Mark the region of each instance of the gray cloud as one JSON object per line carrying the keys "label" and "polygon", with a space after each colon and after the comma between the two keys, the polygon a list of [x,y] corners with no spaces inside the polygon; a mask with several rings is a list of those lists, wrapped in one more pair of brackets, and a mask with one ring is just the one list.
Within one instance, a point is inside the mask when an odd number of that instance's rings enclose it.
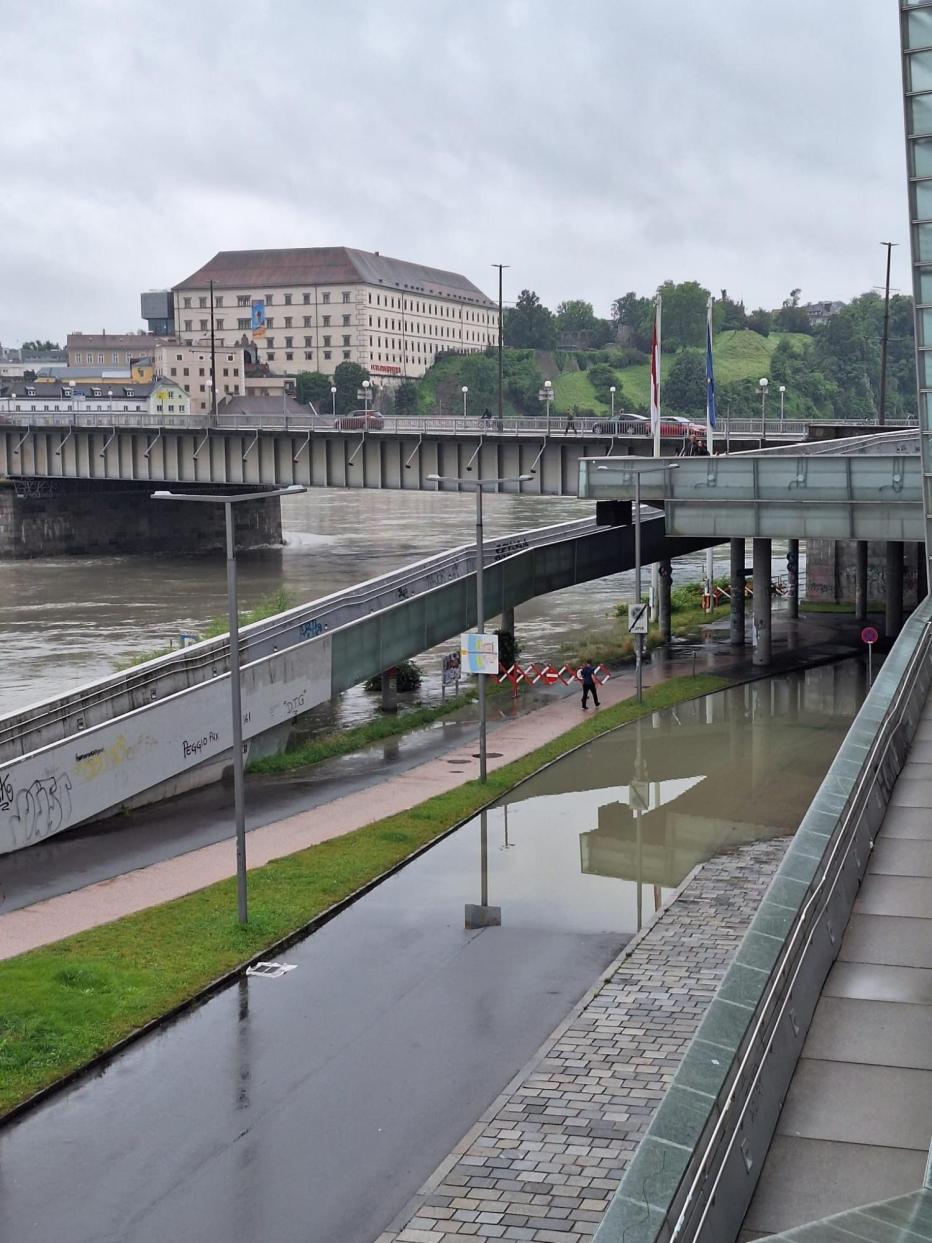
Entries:
{"label": "gray cloud", "polygon": [[220,248],[346,243],[463,271],[490,290],[492,261],[508,262],[506,297],[532,286],[548,302],[586,296],[605,314],[612,298],[632,287],[646,293],[664,279],[693,277],[761,304],[775,304],[796,284],[810,297],[850,297],[882,279],[881,239],[901,241],[894,280],[909,282],[896,11],[873,0],[596,0],[571,6],[554,0],[304,0],[244,4],[74,0],[39,10],[21,0],[0,0],[3,41],[0,226],[0,340],[138,326],[138,292],[181,280]]}

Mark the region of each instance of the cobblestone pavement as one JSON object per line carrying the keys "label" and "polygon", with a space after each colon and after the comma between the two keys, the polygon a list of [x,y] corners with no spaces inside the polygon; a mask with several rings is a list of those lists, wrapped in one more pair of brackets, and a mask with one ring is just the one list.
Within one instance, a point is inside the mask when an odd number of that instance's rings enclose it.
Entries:
{"label": "cobblestone pavement", "polygon": [[705,863],[644,935],[632,943],[529,1066],[525,1067],[435,1174],[400,1221],[375,1243],[463,1243],[464,1239],[525,1241],[529,1243],[582,1243],[593,1234],[723,975],[789,843],[787,838],[751,845]]}

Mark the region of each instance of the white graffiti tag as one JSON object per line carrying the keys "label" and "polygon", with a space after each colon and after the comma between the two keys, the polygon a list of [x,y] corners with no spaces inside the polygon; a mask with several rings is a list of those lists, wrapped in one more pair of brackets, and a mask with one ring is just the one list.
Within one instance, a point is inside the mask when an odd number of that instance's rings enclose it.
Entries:
{"label": "white graffiti tag", "polygon": [[27,845],[57,832],[68,824],[72,814],[70,793],[71,781],[65,773],[58,776],[34,780],[29,787],[16,791],[9,820],[16,846]]}

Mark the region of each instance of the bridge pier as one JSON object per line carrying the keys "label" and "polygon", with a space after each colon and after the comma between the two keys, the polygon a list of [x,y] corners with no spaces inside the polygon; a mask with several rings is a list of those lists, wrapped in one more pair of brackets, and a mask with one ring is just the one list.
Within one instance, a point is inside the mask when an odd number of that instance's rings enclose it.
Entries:
{"label": "bridge pier", "polygon": [[791,619],[798,619],[799,615],[799,539],[790,539],[788,543],[787,562],[788,586],[788,614]]}
{"label": "bridge pier", "polygon": [[730,568],[730,589],[731,597],[730,620],[730,643],[734,646],[741,646],[745,644],[746,607],[745,594],[746,577],[745,554],[745,539],[734,538],[730,540],[731,563]]}
{"label": "bridge pier", "polygon": [[756,666],[765,666],[771,663],[771,569],[772,543],[770,539],[754,538],[753,543],[753,615],[754,645],[752,664]]}
{"label": "bridge pier", "polygon": [[385,713],[396,713],[398,708],[397,693],[397,669],[393,667],[381,672],[381,711]]}
{"label": "bridge pier", "polygon": [[[224,507],[217,505],[166,505],[151,501],[151,493],[161,484],[55,480],[23,480],[15,484],[0,484],[0,557],[15,558],[66,555],[178,552],[191,555],[225,550]],[[277,497],[238,505],[234,508],[237,550],[281,544],[281,509]],[[194,486],[196,491],[219,491]],[[181,483],[176,490],[192,490]]]}
{"label": "bridge pier", "polygon": [[672,562],[668,559],[659,561],[658,576],[658,610],[659,628],[662,641],[666,644],[670,643],[672,639]]}
{"label": "bridge pier", "polygon": [[868,542],[864,540],[859,540],[856,545],[855,590],[855,620],[867,622],[869,601],[868,596]]}
{"label": "bridge pier", "polygon": [[886,546],[885,606],[885,636],[890,639],[896,638],[902,628],[903,618],[904,590],[904,544],[900,541],[887,541]]}

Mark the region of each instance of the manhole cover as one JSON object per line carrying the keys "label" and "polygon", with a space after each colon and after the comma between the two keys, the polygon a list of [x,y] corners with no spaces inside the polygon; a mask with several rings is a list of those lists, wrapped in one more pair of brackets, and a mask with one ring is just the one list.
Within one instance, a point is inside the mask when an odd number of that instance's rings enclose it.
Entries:
{"label": "manhole cover", "polygon": [[[487,758],[501,758],[504,753],[492,752],[487,752],[486,754]],[[473,758],[479,759],[482,756],[478,753],[473,754]]]}
{"label": "manhole cover", "polygon": [[450,764],[458,765],[470,763],[467,758],[451,758],[446,761]]}

